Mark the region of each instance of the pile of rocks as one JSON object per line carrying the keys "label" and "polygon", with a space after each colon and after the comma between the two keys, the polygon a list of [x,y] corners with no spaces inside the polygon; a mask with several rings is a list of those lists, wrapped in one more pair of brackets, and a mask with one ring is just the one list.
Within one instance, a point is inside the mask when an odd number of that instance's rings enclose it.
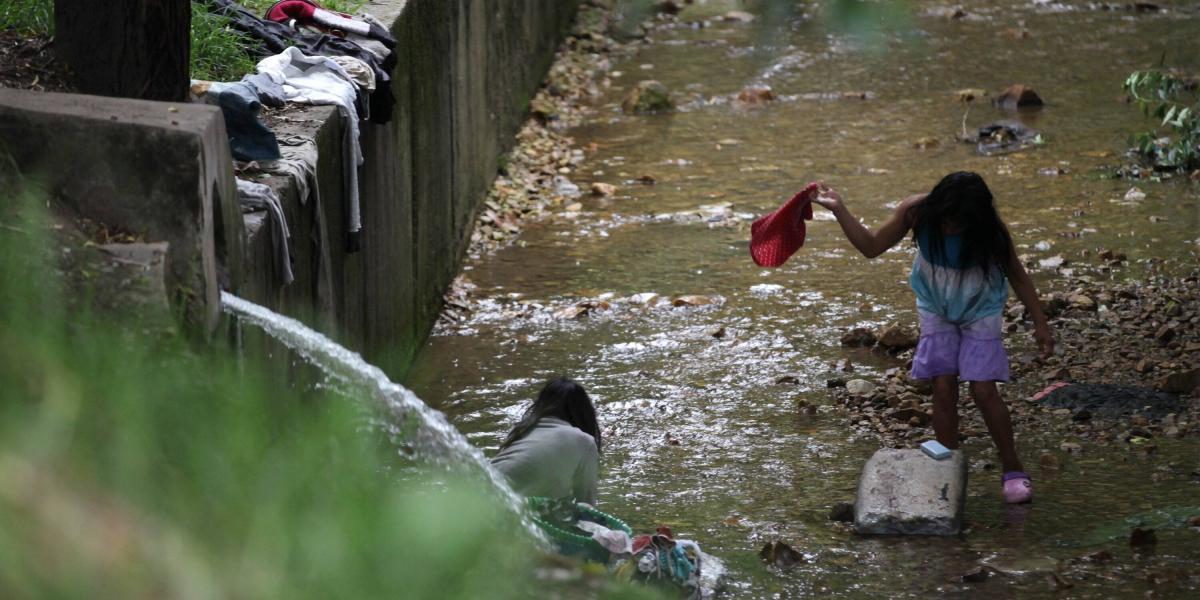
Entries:
{"label": "pile of rocks", "polygon": [[560,132],[581,122],[589,109],[586,100],[600,95],[610,84],[608,77],[612,57],[629,49],[608,34],[612,24],[609,9],[594,3],[583,5],[575,28],[560,50],[543,86],[530,102],[530,116],[517,136],[516,147],[501,161],[500,173],[490,190],[476,221],[468,252],[474,259],[513,242],[526,219],[543,216],[554,209],[579,211],[581,205],[574,201],[582,195],[580,188],[568,178],[585,158],[584,150],[574,147],[574,140]]}

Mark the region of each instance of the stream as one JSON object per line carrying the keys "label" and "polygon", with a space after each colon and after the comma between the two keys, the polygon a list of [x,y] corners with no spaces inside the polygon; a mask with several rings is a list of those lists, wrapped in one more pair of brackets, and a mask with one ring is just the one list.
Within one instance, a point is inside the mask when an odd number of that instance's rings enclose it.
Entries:
{"label": "stream", "polygon": [[[1200,533],[1181,524],[1182,515],[1200,514],[1200,439],[1160,440],[1156,455],[1137,458],[1124,448],[1088,445],[1078,456],[1059,452],[1061,433],[1018,430],[1018,446],[1036,483],[1034,505],[1003,506],[994,450],[986,437],[965,444],[971,466],[964,536],[946,539],[863,539],[827,517],[833,503],[853,500],[859,469],[880,443],[852,432],[825,386],[833,363],[850,358],[857,377],[904,365],[894,357],[839,345],[844,329],[916,322],[913,298],[906,281],[914,249],[905,242],[871,262],[854,252],[826,211],[818,210],[804,247],[780,269],[757,269],[748,257],[749,221],[774,209],[810,180],[823,179],[839,190],[849,207],[869,225],[878,225],[904,195],[924,192],[951,170],[976,170],[987,180],[1042,293],[1085,255],[1107,250],[1128,255],[1128,266],[1092,272],[1098,280],[1137,280],[1195,268],[1200,231],[1200,193],[1183,178],[1159,182],[1104,177],[1124,162],[1127,136],[1153,124],[1123,98],[1121,84],[1131,71],[1165,61],[1195,73],[1200,66],[1200,6],[1166,2],[1162,11],[1105,10],[1097,3],[974,1],[960,19],[948,16],[944,2],[910,2],[907,21],[864,38],[836,31],[816,3],[698,2],[612,67],[611,82],[584,123],[569,132],[588,158],[570,178],[585,191],[594,181],[617,186],[614,197],[582,197],[582,208],[526,224],[518,243],[466,263],[463,273],[480,302],[465,325],[437,331],[417,358],[408,385],[490,456],[545,380],[561,374],[581,381],[596,402],[605,435],[599,506],[645,532],[662,523],[727,562],[730,597],[927,597],[931,595],[1142,598],[1148,590],[1183,597],[1200,588]],[[1042,143],[1021,152],[987,157],[954,139],[965,121],[968,130],[1011,116],[980,100],[961,103],[957,90],[976,87],[996,93],[1014,82],[1030,85],[1047,103],[1020,120],[1042,134]],[[624,92],[646,78],[667,86],[678,108],[671,114],[632,116],[619,108]],[[784,570],[762,564],[757,551],[777,539],[804,553],[806,562]],[[1136,554],[1128,547],[1128,528],[1140,521],[1158,527],[1157,552]],[[739,89],[768,84],[778,100],[750,107],[735,101]],[[705,27],[684,24],[737,9],[758,14],[750,24],[710,19]],[[960,576],[983,561],[996,575],[982,584],[963,583]],[[1043,448],[1061,455],[1061,469],[1039,469],[1034,459]],[[1112,562],[1077,562],[1100,549],[1112,553]],[[1011,346],[1029,348],[1025,335],[1015,333]],[[698,296],[676,307],[673,297]]]}

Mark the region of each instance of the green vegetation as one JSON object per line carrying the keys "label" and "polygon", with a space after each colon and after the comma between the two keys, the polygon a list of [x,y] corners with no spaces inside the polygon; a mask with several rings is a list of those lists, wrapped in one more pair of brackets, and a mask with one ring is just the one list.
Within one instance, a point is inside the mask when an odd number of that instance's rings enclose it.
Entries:
{"label": "green vegetation", "polygon": [[[215,81],[237,80],[243,75],[253,71],[256,61],[248,51],[256,42],[229,27],[229,19],[209,12],[203,1],[193,1],[191,5],[191,78]],[[32,35],[54,35],[54,0],[6,0],[0,7],[0,29],[12,29]],[[365,0],[331,0],[320,4],[331,10],[353,14],[365,5]],[[242,4],[256,14],[262,16],[275,0],[243,0]]]}
{"label": "green vegetation", "polygon": [[326,390],[288,390],[260,375],[267,369],[246,357],[240,363],[224,348],[198,347],[178,337],[151,335],[133,321],[70,310],[63,300],[80,291],[57,272],[57,257],[78,240],[50,233],[46,196],[0,149],[0,183],[8,196],[0,211],[0,483],[0,597],[425,598],[521,598],[548,594],[652,598],[650,590],[619,586],[570,562],[553,567],[572,576],[569,583],[554,583],[533,577],[541,556],[512,514],[480,482],[443,475],[435,479],[406,464],[357,400]]}
{"label": "green vegetation", "polygon": [[0,7],[0,29],[13,29],[25,33],[52,35],[54,27],[53,0],[6,0]]}
{"label": "green vegetation", "polygon": [[238,32],[230,29],[228,18],[209,12],[202,2],[192,2],[191,43],[191,78],[212,81],[227,81],[240,79],[241,76],[254,70],[256,62],[251,56],[248,50],[254,42]]}
{"label": "green vegetation", "polygon": [[147,337],[133,324],[69,313],[50,257],[65,241],[36,234],[47,230],[44,196],[9,168],[0,168],[6,191],[22,187],[0,209],[0,489],[0,597],[476,598],[537,596],[532,564],[538,555],[515,521],[477,482],[431,481],[409,469],[398,469],[396,450],[370,431],[359,403],[332,394],[287,392],[261,378],[257,364],[236,364],[227,353],[195,348],[180,340]]}
{"label": "green vegetation", "polygon": [[[1156,129],[1135,134],[1131,141],[1140,155],[1155,167],[1168,170],[1181,169],[1189,170],[1200,168],[1200,96],[1197,92],[1198,80],[1170,71],[1150,70],[1133,72],[1124,83],[1124,87],[1147,116],[1161,121]],[[1167,135],[1159,137],[1164,129]]]}

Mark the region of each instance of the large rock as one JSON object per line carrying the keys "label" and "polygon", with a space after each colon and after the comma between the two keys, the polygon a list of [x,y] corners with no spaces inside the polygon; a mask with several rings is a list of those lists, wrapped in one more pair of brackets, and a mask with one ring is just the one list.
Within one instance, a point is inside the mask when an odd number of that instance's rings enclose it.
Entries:
{"label": "large rock", "polygon": [[878,341],[881,346],[893,351],[901,351],[917,346],[919,339],[917,332],[910,328],[898,324],[894,324],[885,328],[881,333]]}
{"label": "large rock", "polygon": [[654,80],[647,80],[638,83],[626,96],[622,104],[622,108],[626,113],[637,114],[643,114],[670,111],[673,107],[667,88],[659,82]]}
{"label": "large rock", "polygon": [[854,528],[857,533],[881,535],[955,535],[960,532],[965,501],[967,467],[964,454],[959,450],[953,451],[951,457],[943,460],[934,460],[917,449],[881,449],[870,458],[863,468],[854,509]]}
{"label": "large rock", "polygon": [[766,104],[775,101],[777,98],[769,86],[759,85],[755,85],[746,87],[740,91],[737,97],[738,102],[745,105],[757,105]]}
{"label": "large rock", "polygon": [[1200,386],[1200,369],[1189,369],[1170,373],[1161,378],[1158,384],[1159,389],[1165,392],[1180,394],[1184,394],[1189,393]]}
{"label": "large rock", "polygon": [[1043,105],[1043,101],[1039,95],[1031,88],[1022,84],[1014,84],[996,96],[993,103],[998,107],[1010,110],[1039,108]]}

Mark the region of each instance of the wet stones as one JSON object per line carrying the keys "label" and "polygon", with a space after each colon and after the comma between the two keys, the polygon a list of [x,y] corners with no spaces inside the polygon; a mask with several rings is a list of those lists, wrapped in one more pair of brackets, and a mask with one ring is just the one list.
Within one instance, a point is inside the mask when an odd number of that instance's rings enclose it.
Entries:
{"label": "wet stones", "polygon": [[870,347],[875,345],[878,339],[875,333],[869,329],[860,327],[852,329],[841,336],[840,342],[842,346],[853,347]]}
{"label": "wet stones", "polygon": [[876,452],[863,467],[854,508],[855,517],[854,528],[857,533],[875,535],[957,535],[961,529],[966,490],[967,466],[964,454],[960,451],[953,451],[951,457],[940,461],[929,458],[919,450],[911,449],[894,450],[884,449]]}
{"label": "wet stones", "polygon": [[1097,309],[1096,301],[1084,294],[1075,293],[1068,296],[1066,301],[1069,303],[1070,307],[1078,310],[1093,311]]}
{"label": "wet stones", "polygon": [[805,562],[804,556],[787,544],[779,541],[773,541],[766,544],[759,552],[759,556],[762,561],[779,568],[788,568]]}
{"label": "wet stones", "polygon": [[963,141],[975,142],[977,152],[982,155],[988,156],[1020,151],[1037,144],[1041,138],[1038,132],[1016,121],[998,121],[979,128],[975,138],[969,138]]}
{"label": "wet stones", "polygon": [[622,104],[622,109],[629,114],[650,114],[671,111],[674,107],[667,89],[663,84],[655,80],[646,80],[640,82],[627,93]]}
{"label": "wet stones", "polygon": [[749,23],[756,19],[754,15],[748,12],[743,11],[733,10],[734,11],[729,11],[722,16],[722,20],[727,22],[744,23]]}
{"label": "wet stones", "polygon": [[672,306],[677,307],[691,306],[693,307],[710,305],[714,302],[710,297],[699,295],[684,295],[676,297],[672,301]]}
{"label": "wet stones", "polygon": [[1169,393],[1175,393],[1179,394],[1190,393],[1198,387],[1200,387],[1200,369],[1190,369],[1167,374],[1160,379],[1157,386],[1159,390]]}
{"label": "wet stones", "polygon": [[877,386],[873,383],[862,379],[853,379],[845,383],[845,388],[848,393],[855,396],[864,396],[872,394],[875,391]]}
{"label": "wet stones", "polygon": [[1157,537],[1154,529],[1146,528],[1135,528],[1130,532],[1129,545],[1136,552],[1143,552],[1152,551],[1157,542]]}
{"label": "wet stones", "polygon": [[869,329],[860,327],[851,329],[843,334],[840,339],[840,345],[848,347],[871,347],[877,345],[883,349],[893,353],[900,352],[915,347],[919,339],[918,333],[913,328],[899,324],[892,324],[885,327],[877,334]]}
{"label": "wet stones", "polygon": [[881,333],[878,340],[879,345],[891,351],[896,352],[916,347],[919,338],[916,332],[911,328],[895,324],[887,326]]}
{"label": "wet stones", "polygon": [[672,15],[677,15],[683,8],[682,4],[683,4],[682,0],[662,0],[656,4],[657,10],[662,13]]}
{"label": "wet stones", "polygon": [[846,502],[839,502],[832,506],[828,517],[830,521],[837,522],[843,522],[852,523],[854,520],[854,505]]}
{"label": "wet stones", "polygon": [[749,106],[754,105],[763,105],[775,101],[777,98],[770,86],[749,86],[741,90],[736,98],[738,103]]}
{"label": "wet stones", "polygon": [[591,185],[591,192],[593,196],[606,197],[610,197],[614,195],[616,191],[616,187],[611,184],[599,182],[596,182]]}
{"label": "wet stones", "polygon": [[997,95],[993,100],[993,104],[999,108],[1007,110],[1030,109],[1037,109],[1042,107],[1044,103],[1041,97],[1031,88],[1022,84],[1014,84]]}
{"label": "wet stones", "polygon": [[987,580],[990,575],[990,571],[986,568],[982,566],[977,566],[964,573],[961,577],[961,581],[964,583],[981,583]]}

